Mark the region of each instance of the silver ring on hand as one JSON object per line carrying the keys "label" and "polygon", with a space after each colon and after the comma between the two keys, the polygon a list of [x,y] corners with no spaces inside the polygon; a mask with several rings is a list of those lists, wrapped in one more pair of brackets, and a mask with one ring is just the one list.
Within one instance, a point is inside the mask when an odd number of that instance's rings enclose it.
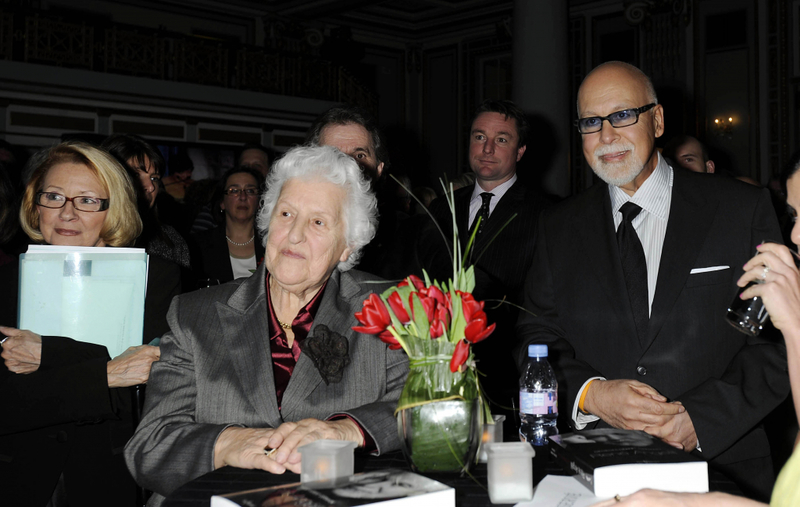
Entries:
{"label": "silver ring on hand", "polygon": [[765,281],[767,275],[770,270],[769,266],[766,266],[765,264],[765,266],[760,277],[761,279]]}
{"label": "silver ring on hand", "polygon": [[1,340],[0,341],[0,345],[1,345],[10,337],[6,336]]}

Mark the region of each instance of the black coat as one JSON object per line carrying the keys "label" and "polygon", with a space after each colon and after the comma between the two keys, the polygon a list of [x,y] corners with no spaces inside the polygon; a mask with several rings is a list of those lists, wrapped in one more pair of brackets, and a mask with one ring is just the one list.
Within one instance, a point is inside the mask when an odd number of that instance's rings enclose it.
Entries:
{"label": "black coat", "polygon": [[39,370],[30,374],[13,374],[0,361],[0,405],[2,412],[0,419],[0,481],[4,505],[44,507],[50,499],[59,477],[63,473],[70,505],[95,506],[134,506],[136,498],[136,486],[125,465],[122,454],[123,447],[132,434],[130,389],[126,388],[108,389],[106,365],[109,358],[105,347],[58,337],[43,337],[42,358]]}
{"label": "black coat", "polygon": [[[763,239],[780,239],[780,233],[768,192],[727,178],[675,169],[670,211],[646,340],[638,338],[622,272],[607,185],[602,183],[542,213],[533,264],[527,278],[524,306],[534,315],[523,313],[516,331],[521,340],[518,360],[522,363],[529,343],[544,343],[550,347],[550,360],[559,379],[559,415],[570,420],[575,398],[585,381],[596,376],[611,379],[635,379],[650,385],[671,400],[681,401],[691,417],[704,457],[730,474],[746,492],[770,493],[771,466],[755,467],[745,460],[768,458],[770,451],[761,420],[789,394],[786,352],[781,337],[746,337],[725,322],[726,309],[738,290],[736,284],[743,266]],[[693,269],[720,267],[692,274]]]}
{"label": "black coat", "polygon": [[[218,279],[220,284],[234,280],[233,274],[225,231],[225,225],[222,224],[214,228],[194,234],[190,242],[191,256],[194,271],[197,279]],[[259,265],[263,260],[265,252],[261,237],[257,234],[254,239],[255,245],[256,260]]]}
{"label": "black coat", "polygon": [[[12,374],[0,360],[0,481],[4,505],[25,506],[44,506],[50,499],[60,475],[64,474],[68,498],[72,505],[98,506],[117,505],[121,506],[136,505],[136,486],[124,463],[121,450],[133,433],[131,410],[131,388],[108,389],[106,365],[110,358],[105,347],[58,337],[43,337],[41,365],[36,372],[26,375]],[[180,268],[173,262],[151,255],[145,307],[144,342],[169,331],[166,315],[171,299],[180,291]],[[16,326],[19,266],[16,262],[0,267],[0,285],[5,303],[0,310],[0,325]]]}

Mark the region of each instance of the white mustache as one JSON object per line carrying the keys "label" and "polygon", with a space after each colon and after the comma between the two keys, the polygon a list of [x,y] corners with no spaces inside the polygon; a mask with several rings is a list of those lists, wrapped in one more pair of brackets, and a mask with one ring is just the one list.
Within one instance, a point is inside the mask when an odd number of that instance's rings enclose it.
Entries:
{"label": "white mustache", "polygon": [[633,152],[636,146],[631,143],[625,142],[619,142],[614,144],[608,145],[602,145],[597,148],[594,152],[595,157],[600,157],[605,155],[627,151]]}

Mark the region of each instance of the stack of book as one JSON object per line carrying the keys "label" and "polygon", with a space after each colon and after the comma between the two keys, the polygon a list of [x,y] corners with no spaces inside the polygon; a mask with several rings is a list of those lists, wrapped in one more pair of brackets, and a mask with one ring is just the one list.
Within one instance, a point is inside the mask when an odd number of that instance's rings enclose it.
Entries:
{"label": "stack of book", "polygon": [[695,455],[675,448],[642,431],[608,428],[551,436],[550,451],[556,462],[594,493],[598,497],[612,497],[616,495],[628,495],[641,489],[648,488],[667,491],[705,493],[709,488],[707,462]]}

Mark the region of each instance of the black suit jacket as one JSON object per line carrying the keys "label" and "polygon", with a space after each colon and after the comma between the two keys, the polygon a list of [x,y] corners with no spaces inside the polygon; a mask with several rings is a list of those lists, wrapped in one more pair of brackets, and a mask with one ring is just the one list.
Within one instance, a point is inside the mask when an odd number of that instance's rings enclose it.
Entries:
{"label": "black suit jacket", "polygon": [[[506,300],[517,305],[521,305],[525,275],[532,261],[539,213],[552,202],[543,194],[527,187],[518,179],[499,201],[477,237],[465,267],[474,263],[476,280],[474,295],[479,300]],[[517,392],[518,375],[513,360],[514,328],[518,315],[517,307],[492,301],[486,301],[488,322],[497,324],[497,329],[489,338],[473,347],[481,372],[487,373],[482,382],[493,400],[507,406],[511,405],[509,397]],[[430,212],[442,228],[447,244],[437,228],[430,222],[418,242],[419,272],[423,267],[433,279],[444,280],[452,277],[452,257],[445,245],[452,247],[452,216],[445,197],[440,197],[431,204]],[[469,240],[469,203],[474,187],[469,185],[454,192],[456,218],[462,255]]]}
{"label": "black suit jacket", "polygon": [[42,507],[49,501],[60,475],[64,474],[67,495],[71,505],[99,506],[114,505],[133,507],[136,503],[135,483],[126,469],[122,453],[124,446],[133,433],[130,411],[130,391],[126,388],[108,389],[106,364],[109,359],[106,347],[57,337],[43,337],[41,364],[37,371],[30,374],[12,374],[0,360],[0,480],[4,505]]}
{"label": "black suit jacket", "polygon": [[[515,303],[521,302],[524,276],[532,261],[539,213],[551,202],[546,196],[527,187],[517,179],[513,186],[505,193],[482,228],[481,234],[477,236],[466,265],[474,264],[476,273],[475,297],[481,299],[505,297]],[[452,274],[452,259],[445,245],[446,238],[448,246],[452,241],[452,216],[445,197],[440,197],[433,201],[430,211],[441,227],[445,237],[444,239],[433,225],[426,226],[424,241],[420,242],[419,252],[421,268],[425,268],[431,275],[440,280],[450,278]],[[457,226],[463,255],[469,240],[469,203],[474,186],[457,189],[454,196]],[[507,226],[502,227],[516,214]]]}
{"label": "black suit jacket", "polygon": [[[525,307],[536,316],[522,313],[516,330],[521,342],[517,360],[523,364],[528,343],[548,343],[559,382],[561,415],[569,419],[578,390],[589,377],[600,376],[610,379],[634,379],[647,383],[670,399],[682,401],[690,415],[705,457],[724,465],[769,455],[768,442],[759,422],[787,396],[789,386],[785,348],[781,339],[751,338],[735,330],[725,320],[726,308],[737,292],[736,280],[741,276],[744,263],[754,254],[756,245],[766,239],[780,240],[780,233],[768,192],[730,179],[675,169],[672,201],[646,340],[638,339],[625,285],[616,242],[608,187],[604,182],[542,214],[534,261],[526,281]],[[692,274],[693,269],[727,266],[728,268]]]}

